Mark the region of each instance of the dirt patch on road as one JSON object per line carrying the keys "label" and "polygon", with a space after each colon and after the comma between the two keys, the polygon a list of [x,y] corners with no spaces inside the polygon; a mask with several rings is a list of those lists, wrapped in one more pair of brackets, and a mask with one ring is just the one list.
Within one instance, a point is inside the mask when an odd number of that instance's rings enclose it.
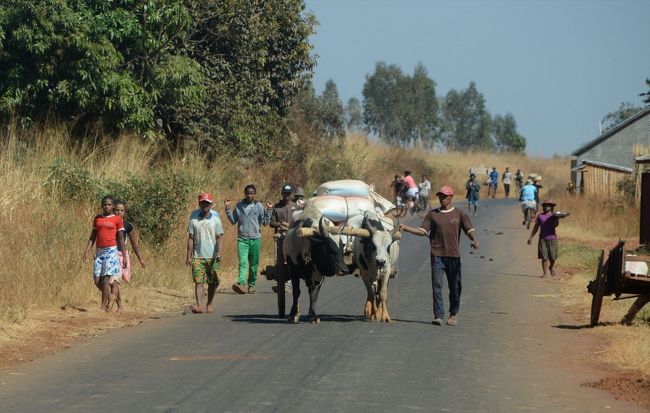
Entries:
{"label": "dirt patch on road", "polygon": [[127,300],[125,304],[126,310],[120,313],[99,311],[99,303],[92,303],[85,307],[61,307],[57,309],[30,310],[28,316],[19,323],[0,323],[0,369],[6,369],[56,353],[68,348],[77,341],[100,335],[110,329],[135,326],[147,319],[176,314],[188,306],[188,298],[183,294],[173,291],[147,291],[143,289],[132,295],[138,299],[131,301]]}
{"label": "dirt patch on road", "polygon": [[618,376],[605,378],[597,382],[585,384],[587,386],[597,388],[607,391],[617,399],[633,402],[650,410],[650,379],[631,374]]}

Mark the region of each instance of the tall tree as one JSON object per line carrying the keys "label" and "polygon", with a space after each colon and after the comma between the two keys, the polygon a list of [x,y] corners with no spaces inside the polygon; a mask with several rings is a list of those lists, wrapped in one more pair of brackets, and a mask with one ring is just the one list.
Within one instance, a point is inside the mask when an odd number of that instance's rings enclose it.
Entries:
{"label": "tall tree", "polygon": [[525,138],[520,134],[518,133],[515,119],[512,114],[509,113],[504,116],[499,115],[495,115],[492,121],[492,126],[493,138],[497,149],[502,152],[522,152],[525,150],[526,142]]}
{"label": "tall tree", "polygon": [[361,103],[357,97],[351,97],[348,101],[345,109],[346,125],[347,130],[351,132],[356,132],[362,130],[363,126],[363,114],[362,110]]}
{"label": "tall tree", "polygon": [[334,81],[331,79],[326,82],[324,90],[318,100],[319,106],[319,118],[322,123],[324,134],[328,139],[341,138],[345,135],[345,129],[344,110],[343,105],[339,97],[337,87]]}
{"label": "tall tree", "polygon": [[0,5],[0,118],[14,117],[27,122],[52,116],[77,124],[100,124],[111,131],[134,130],[153,136],[165,136],[173,142],[193,142],[213,152],[226,146],[239,152],[262,157],[273,156],[279,141],[285,136],[284,124],[291,101],[300,90],[304,78],[309,76],[314,63],[308,38],[313,32],[315,17],[306,12],[303,0],[148,0],[144,2],[132,0],[4,0]]}
{"label": "tall tree", "polygon": [[370,132],[378,135],[380,139],[388,143],[397,145],[400,144],[400,134],[399,117],[396,109],[400,101],[401,87],[404,82],[404,75],[401,69],[396,65],[387,65],[383,62],[378,62],[375,66],[375,72],[371,75],[367,75],[362,94],[364,98],[364,121]]}
{"label": "tall tree", "polygon": [[481,150],[495,150],[495,144],[491,137],[491,115],[486,109],[484,96],[477,90],[475,83],[472,81],[467,89],[460,91],[450,90],[445,98],[443,106],[443,133],[445,145],[450,149],[462,151]]}
{"label": "tall tree", "polygon": [[418,64],[415,68],[413,76],[408,81],[409,84],[407,100],[401,106],[405,109],[406,127],[406,144],[419,142],[427,146],[433,146],[437,140],[438,114],[439,107],[435,89],[435,82],[429,77],[425,68],[422,64]]}
{"label": "tall tree", "polygon": [[643,108],[628,102],[622,102],[617,110],[610,112],[603,116],[601,123],[603,130],[604,131],[612,128],[624,121],[642,109]]}
{"label": "tall tree", "polygon": [[369,130],[377,135],[384,141],[391,144],[407,146],[419,141],[430,146],[437,140],[436,128],[438,123],[438,102],[435,93],[435,82],[429,78],[423,65],[417,65],[412,76],[405,75],[397,65],[387,65],[383,62],[377,62],[373,75],[367,75],[363,90],[364,102],[364,120]]}

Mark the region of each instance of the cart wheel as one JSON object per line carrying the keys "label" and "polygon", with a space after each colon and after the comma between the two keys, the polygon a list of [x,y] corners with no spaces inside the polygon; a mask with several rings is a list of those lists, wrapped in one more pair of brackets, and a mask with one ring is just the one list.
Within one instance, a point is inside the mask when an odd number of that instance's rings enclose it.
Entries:
{"label": "cart wheel", "polygon": [[278,265],[277,284],[277,297],[278,313],[278,317],[282,319],[285,317],[285,294],[286,296],[285,287],[286,283],[285,274],[285,269]]}
{"label": "cart wheel", "polygon": [[606,285],[604,259],[605,251],[601,250],[600,256],[597,269],[596,278],[593,282],[593,287],[591,292],[593,296],[592,299],[591,310],[590,325],[593,327],[598,324],[600,313]]}

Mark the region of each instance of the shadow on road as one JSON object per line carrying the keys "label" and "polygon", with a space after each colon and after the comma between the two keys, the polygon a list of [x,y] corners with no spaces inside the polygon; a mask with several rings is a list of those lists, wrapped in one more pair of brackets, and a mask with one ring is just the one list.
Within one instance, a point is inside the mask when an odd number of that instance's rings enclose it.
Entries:
{"label": "shadow on road", "polygon": [[[237,315],[226,315],[224,316],[235,322],[243,322],[267,324],[287,323],[287,318],[279,318],[275,315],[267,314],[253,314],[245,315],[239,314]],[[365,322],[364,316],[358,316],[338,314],[321,314],[319,317],[321,322],[349,322],[360,321]],[[308,315],[301,315],[300,320],[301,323],[309,323],[309,319]]]}
{"label": "shadow on road", "polygon": [[521,274],[512,273],[498,272],[494,272],[494,274],[499,275],[509,276],[518,277],[538,278],[540,278],[540,276],[539,275]]}
{"label": "shadow on road", "polygon": [[615,322],[601,322],[594,326],[593,327],[589,324],[575,325],[569,325],[563,324],[557,325],[551,326],[559,329],[578,330],[592,328],[600,326],[606,326],[619,325],[619,323]]}

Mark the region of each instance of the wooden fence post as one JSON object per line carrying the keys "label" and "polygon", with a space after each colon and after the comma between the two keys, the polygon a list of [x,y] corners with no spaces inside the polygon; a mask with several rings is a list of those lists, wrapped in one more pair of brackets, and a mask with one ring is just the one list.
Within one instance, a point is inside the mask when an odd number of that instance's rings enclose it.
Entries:
{"label": "wooden fence post", "polygon": [[650,244],[650,172],[644,172],[641,176],[640,219],[640,242],[641,245]]}

